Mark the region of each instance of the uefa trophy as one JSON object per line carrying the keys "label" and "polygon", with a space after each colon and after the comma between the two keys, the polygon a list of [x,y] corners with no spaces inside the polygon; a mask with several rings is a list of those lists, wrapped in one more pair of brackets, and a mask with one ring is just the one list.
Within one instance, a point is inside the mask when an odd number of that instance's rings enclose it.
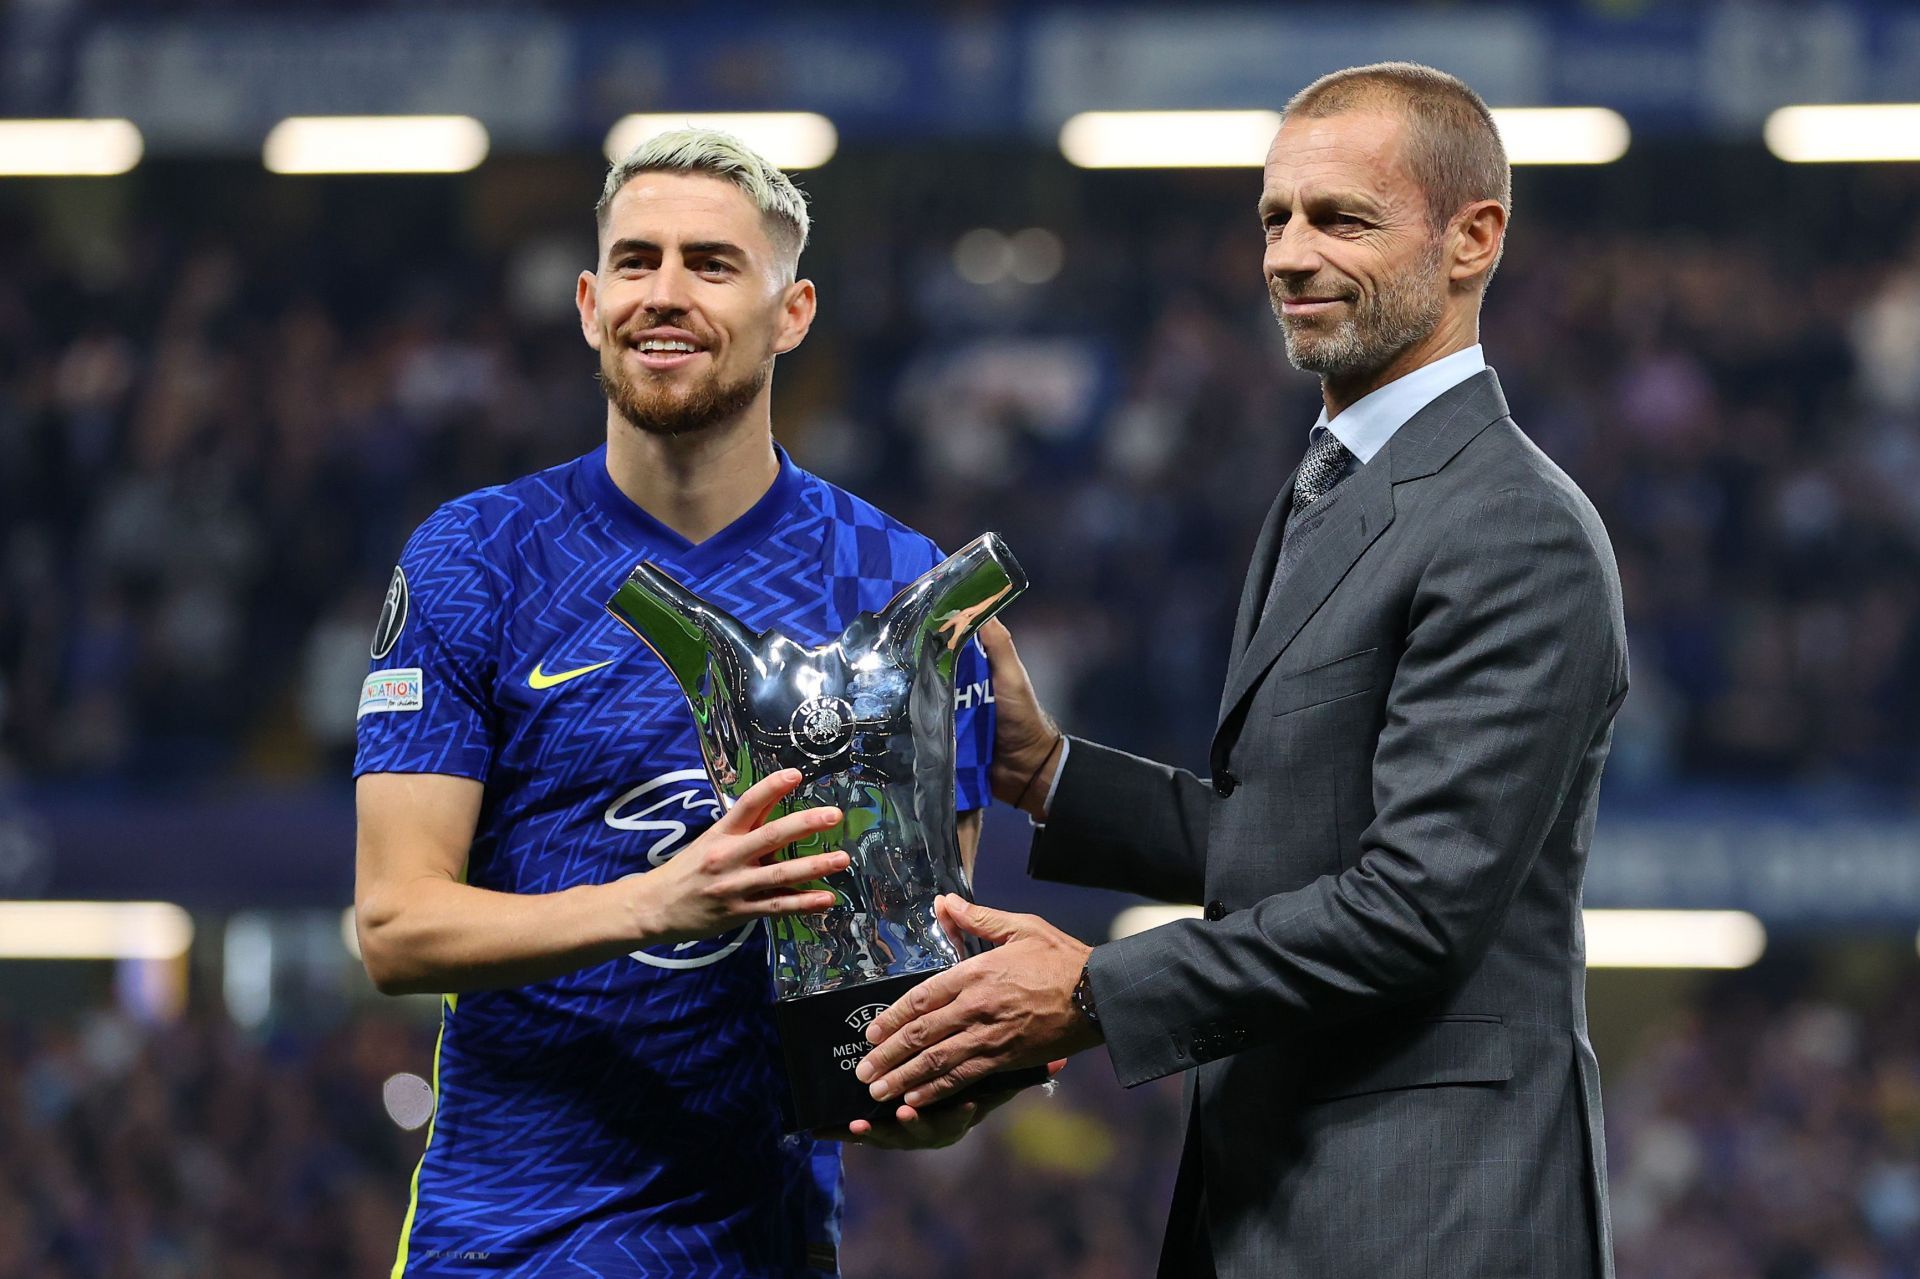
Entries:
{"label": "uefa trophy", "polygon": [[[838,902],[824,913],[776,917],[768,921],[776,1016],[798,1128],[832,1127],[891,1114],[892,1105],[877,1105],[852,1072],[869,1047],[863,1031],[878,1014],[919,982],[987,947],[976,939],[948,933],[933,906],[939,893],[972,894],[957,841],[955,805],[955,670],[962,648],[979,628],[1028,584],[1002,539],[988,532],[904,588],[878,613],[862,612],[835,640],[813,649],[771,630],[756,635],[723,610],[699,598],[650,562],[636,568],[606,607],[656,653],[680,684],[696,721],[706,772],[725,806],[767,775],[791,767],[805,780],[767,819],[814,805],[840,808],[842,822],[780,851],[781,860],[844,848],[851,864],[809,887],[831,889]],[[1015,1087],[1045,1079],[1044,1069],[996,1075],[990,1087]]]}

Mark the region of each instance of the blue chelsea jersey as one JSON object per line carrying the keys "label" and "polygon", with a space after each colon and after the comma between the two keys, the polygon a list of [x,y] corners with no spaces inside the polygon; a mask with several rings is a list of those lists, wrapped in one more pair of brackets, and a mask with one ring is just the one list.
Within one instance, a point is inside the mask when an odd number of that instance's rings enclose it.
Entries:
{"label": "blue chelsea jersey", "polygon": [[[359,709],[356,772],[442,772],[483,781],[485,794],[465,880],[490,890],[542,894],[648,871],[685,847],[719,816],[683,694],[657,658],[603,610],[635,563],[648,559],[755,630],[774,628],[809,646],[834,639],[859,612],[878,609],[942,557],[930,541],[780,455],[778,478],[751,511],[695,546],[639,509],[610,480],[603,448],[573,462],[445,504],[414,533],[390,584]],[[434,1071],[437,1102],[393,1273],[397,1276],[808,1276],[834,1272],[840,1213],[839,1145],[783,1134],[783,1074],[773,1029],[764,926],[755,924],[703,942],[656,947],[525,988],[471,992],[446,998]],[[957,796],[962,811],[985,806],[993,719],[984,659],[971,644],[957,673]]]}

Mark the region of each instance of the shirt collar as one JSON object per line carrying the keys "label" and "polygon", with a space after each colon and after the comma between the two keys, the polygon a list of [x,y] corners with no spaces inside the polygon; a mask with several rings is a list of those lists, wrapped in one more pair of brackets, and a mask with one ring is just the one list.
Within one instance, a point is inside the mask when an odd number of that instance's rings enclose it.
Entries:
{"label": "shirt collar", "polygon": [[639,551],[665,557],[693,572],[704,573],[729,562],[767,538],[799,499],[806,475],[776,441],[774,448],[779,469],[773,483],[748,511],[700,543],[693,543],[640,507],[619,488],[607,470],[605,444],[577,461],[590,498],[631,539]]}
{"label": "shirt collar", "polygon": [[1487,368],[1481,345],[1476,344],[1417,369],[1369,393],[1329,421],[1324,407],[1314,425],[1314,432],[1326,427],[1362,464],[1369,463],[1399,429],[1441,394]]}

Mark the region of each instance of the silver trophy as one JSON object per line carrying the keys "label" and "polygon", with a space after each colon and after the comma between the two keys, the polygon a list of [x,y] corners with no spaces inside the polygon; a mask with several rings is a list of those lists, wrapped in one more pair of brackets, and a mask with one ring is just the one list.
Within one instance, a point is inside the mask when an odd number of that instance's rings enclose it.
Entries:
{"label": "silver trophy", "polygon": [[[955,806],[955,671],[962,648],[980,626],[1028,586],[1026,577],[999,536],[988,532],[904,588],[878,613],[861,613],[830,643],[810,649],[772,630],[755,634],[723,610],[699,598],[650,562],[636,568],[606,607],[658,655],[683,689],[697,725],[706,770],[724,806],[769,774],[793,767],[806,779],[770,816],[814,806],[835,806],[844,813],[841,823],[781,851],[783,859],[844,848],[849,867],[809,886],[830,889],[839,900],[823,914],[775,917],[769,927],[776,1019],[786,1056],[796,1127],[833,1126],[891,1111],[875,1105],[852,1071],[868,1048],[863,1032],[872,1019],[915,984],[985,948],[976,938],[951,935],[936,918],[933,902],[940,893],[972,894],[957,840]],[[1032,1081],[1019,1074],[994,1081],[1003,1087]]]}

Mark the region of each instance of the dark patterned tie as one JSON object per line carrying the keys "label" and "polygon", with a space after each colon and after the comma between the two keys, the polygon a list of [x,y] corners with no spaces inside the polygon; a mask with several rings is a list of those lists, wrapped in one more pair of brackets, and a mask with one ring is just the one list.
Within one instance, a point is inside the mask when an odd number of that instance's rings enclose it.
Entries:
{"label": "dark patterned tie", "polygon": [[1304,528],[1300,527],[1303,513],[1333,490],[1355,467],[1357,457],[1324,426],[1316,426],[1310,438],[1310,442],[1296,476],[1292,503],[1261,612],[1262,621],[1280,595],[1318,521]]}
{"label": "dark patterned tie", "polygon": [[1319,500],[1348,474],[1355,457],[1327,427],[1316,427],[1297,474],[1290,522],[1306,509]]}

